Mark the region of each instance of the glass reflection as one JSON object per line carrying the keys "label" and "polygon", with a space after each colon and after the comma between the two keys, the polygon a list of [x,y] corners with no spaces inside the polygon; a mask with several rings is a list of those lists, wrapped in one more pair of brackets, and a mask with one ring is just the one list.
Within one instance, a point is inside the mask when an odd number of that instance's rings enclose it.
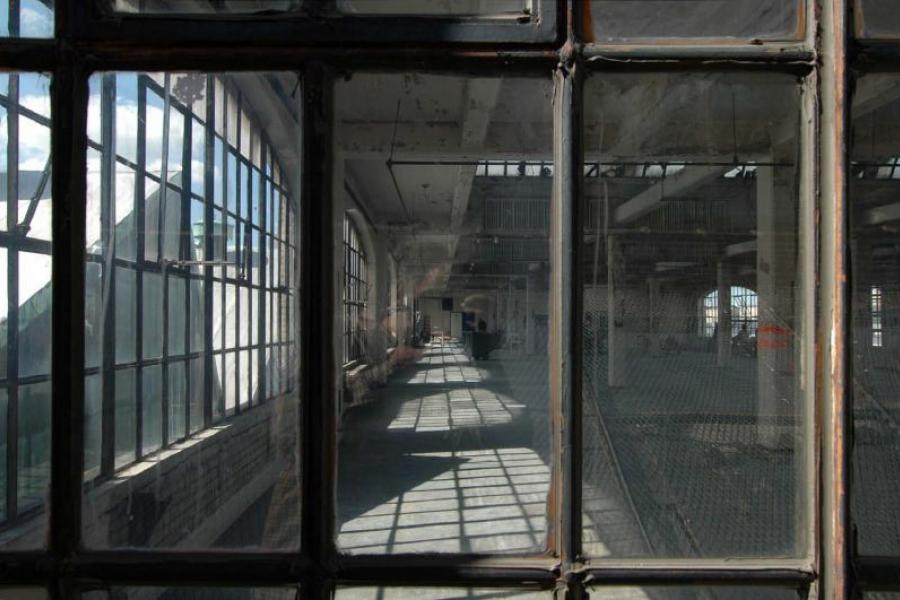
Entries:
{"label": "glass reflection", "polygon": [[50,128],[50,79],[44,75],[28,73],[0,73],[0,228],[5,234],[0,242],[0,414],[0,531],[0,547],[7,549],[35,548],[45,544],[46,496],[49,488],[51,435],[50,410],[51,331],[52,313],[52,264]]}
{"label": "glass reflection", "polygon": [[[90,78],[86,276],[86,433],[90,446],[85,470],[84,535],[89,547],[295,549],[299,539],[299,476],[296,312],[297,271],[286,259],[296,253],[299,173],[286,173],[284,165],[297,166],[301,133],[295,103],[261,101],[297,82],[289,75],[271,74],[102,73]],[[263,318],[263,304],[283,318],[276,324],[250,321]],[[228,203],[216,207],[215,189],[227,189]],[[266,251],[276,243],[286,250],[276,257]],[[251,206],[268,218],[252,220]],[[249,175],[238,180],[238,168]],[[260,277],[265,268],[273,277]]]}
{"label": "glass reflection", "polygon": [[750,557],[795,555],[802,551],[805,508],[802,484],[806,472],[812,365],[805,342],[813,324],[803,300],[811,304],[812,280],[803,278],[809,256],[798,233],[803,217],[798,192],[799,85],[790,76],[737,74],[606,74],[586,84],[584,250],[584,531],[586,551],[596,557]]}

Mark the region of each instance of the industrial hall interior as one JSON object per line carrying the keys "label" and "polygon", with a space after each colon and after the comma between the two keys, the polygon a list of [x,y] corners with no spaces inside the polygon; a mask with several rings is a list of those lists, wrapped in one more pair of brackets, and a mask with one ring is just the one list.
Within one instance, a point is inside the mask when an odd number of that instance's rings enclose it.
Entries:
{"label": "industrial hall interior", "polygon": [[[82,544],[89,549],[290,551],[299,548],[304,476],[303,414],[322,399],[304,396],[303,352],[317,356],[335,393],[327,421],[333,424],[334,544],[340,555],[543,555],[552,550],[560,407],[552,389],[574,360],[581,449],[581,532],[585,557],[635,560],[797,557],[810,547],[815,503],[817,332],[815,169],[804,108],[814,102],[801,75],[773,70],[648,69],[583,77],[576,219],[561,206],[560,123],[554,107],[564,99],[554,70],[351,69],[337,74],[327,96],[327,150],[321,157],[328,197],[309,197],[305,81],[292,70],[246,70],[94,71],[88,77],[84,187],[84,310]],[[40,72],[1,72],[0,89],[0,550],[40,548],[48,534],[51,444],[51,329],[60,303],[54,303],[51,76]],[[900,76],[881,72],[860,78],[851,105],[849,177],[854,433],[853,471],[858,534],[868,554],[886,555],[900,551],[900,504],[882,499],[900,497],[900,242]],[[0,7],[0,28],[53,36],[52,2],[13,0]],[[762,26],[751,2],[732,2],[729,26],[793,30],[797,11],[767,10]],[[108,0],[116,13],[171,12],[242,4],[199,0]],[[522,5],[522,0],[434,0],[424,11],[470,14]],[[691,21],[662,6],[640,35],[690,35]],[[332,342],[308,349],[302,302],[313,302],[326,317]],[[395,14],[412,1],[338,0],[347,14]],[[628,2],[594,1],[594,16],[625,28]],[[332,280],[322,291],[301,289],[315,252]],[[179,600],[201,597],[148,588],[120,598]],[[683,597],[634,588],[608,598],[665,600]],[[683,598],[796,598],[754,590]],[[328,224],[303,223],[314,203],[327,204]],[[554,291],[572,281],[579,300],[563,306]],[[363,588],[337,595],[385,600],[382,590]],[[445,598],[427,591],[387,593],[387,598]],[[311,232],[333,243],[315,249],[303,238]],[[270,596],[234,591],[235,600]],[[500,593],[467,598],[529,597]],[[294,2],[270,0],[272,11]]]}

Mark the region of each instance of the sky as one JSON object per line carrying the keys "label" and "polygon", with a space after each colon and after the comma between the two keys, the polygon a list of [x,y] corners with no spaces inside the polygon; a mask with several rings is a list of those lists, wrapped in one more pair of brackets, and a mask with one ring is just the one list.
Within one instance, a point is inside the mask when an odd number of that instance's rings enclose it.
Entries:
{"label": "sky", "polygon": [[[53,36],[53,11],[38,0],[22,0],[20,11],[20,37],[39,38],[48,38]],[[0,36],[9,37],[9,0],[0,0]],[[52,0],[48,0],[51,4]]]}

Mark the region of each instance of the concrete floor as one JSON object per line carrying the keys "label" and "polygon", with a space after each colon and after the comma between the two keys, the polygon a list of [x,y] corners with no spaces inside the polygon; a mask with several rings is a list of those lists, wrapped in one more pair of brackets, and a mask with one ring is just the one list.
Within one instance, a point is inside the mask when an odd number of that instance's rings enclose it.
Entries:
{"label": "concrete floor", "polygon": [[[584,539],[586,552],[598,557],[732,557],[787,556],[797,553],[802,525],[797,508],[802,472],[802,424],[798,417],[761,418],[756,413],[756,358],[735,358],[727,368],[717,367],[711,353],[683,352],[675,356],[630,355],[627,386],[610,390],[596,374],[605,372],[601,356],[585,389]],[[458,552],[519,553],[543,551],[546,539],[546,503],[550,480],[547,357],[522,357],[495,350],[490,360],[471,362],[456,342],[428,346],[418,361],[394,372],[385,388],[373,390],[367,403],[346,412],[339,451],[338,519],[340,548],[349,553]],[[779,448],[762,448],[758,437],[771,434],[785,442]]]}
{"label": "concrete floor", "polygon": [[500,357],[475,363],[469,360],[458,343],[448,342],[427,346],[418,362],[395,371],[385,388],[373,391],[371,402],[347,412],[341,433],[338,497],[339,546],[350,553],[458,552],[491,552],[508,553],[541,552],[546,541],[546,501],[549,484],[547,418],[547,380],[540,370],[513,383],[507,369],[526,370],[529,360]]}
{"label": "concrete floor", "polygon": [[[798,509],[804,468],[802,452],[804,430],[800,414],[761,417],[757,413],[757,358],[733,357],[726,367],[716,366],[714,353],[684,351],[674,355],[629,353],[624,386],[614,388],[606,386],[604,356],[598,356],[585,387],[585,502],[588,513],[611,532],[636,521],[642,533],[642,543],[629,544],[630,534],[623,539],[595,529],[585,534],[586,550],[593,556],[713,558],[791,556],[800,552],[801,513]],[[595,514],[602,503],[595,496],[610,496],[610,464],[619,476],[623,498],[617,505],[629,505],[631,511],[608,511],[605,519]],[[779,440],[775,448],[759,443],[762,438]]]}

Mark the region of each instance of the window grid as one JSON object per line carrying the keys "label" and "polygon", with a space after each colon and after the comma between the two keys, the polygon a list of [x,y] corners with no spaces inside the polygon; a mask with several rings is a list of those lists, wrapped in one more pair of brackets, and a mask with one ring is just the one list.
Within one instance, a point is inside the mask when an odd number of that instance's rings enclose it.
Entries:
{"label": "window grid", "polygon": [[[105,476],[267,399],[291,391],[293,377],[286,376],[294,342],[291,293],[294,283],[291,261],[294,251],[291,202],[282,183],[282,172],[269,145],[240,104],[240,94],[223,78],[210,75],[185,76],[108,73],[92,80],[95,127],[89,127],[89,158],[99,159],[100,169],[92,175],[101,185],[99,238],[88,247],[88,276],[99,276],[98,289],[116,289],[110,301],[96,308],[102,312],[104,339],[86,341],[98,345],[102,361],[87,359],[85,377],[101,376],[103,426],[93,449],[101,456],[85,455],[85,478]],[[138,146],[132,149],[115,134],[125,102],[116,85],[135,94],[129,98],[136,107],[135,121],[120,124],[138,129]],[[135,220],[125,225],[115,216],[122,192],[132,197]],[[186,88],[197,85],[207,107],[193,106],[175,97],[180,86]],[[127,346],[119,342],[132,321],[143,323]],[[148,127],[163,130],[159,141],[148,137]],[[206,161],[211,141],[214,149],[213,161]],[[119,283],[133,283],[133,297],[124,294],[130,286]],[[251,142],[259,147],[251,158]]]}
{"label": "window grid", "polygon": [[[49,212],[51,165],[50,146],[49,79],[42,74],[0,74],[0,121],[5,145],[4,186],[0,193],[5,205],[0,234],[0,259],[4,271],[6,292],[2,343],[5,347],[0,376],[0,410],[6,443],[1,457],[5,474],[4,496],[0,512],[0,525],[33,516],[41,506],[49,475],[50,448],[48,436],[50,413],[50,352],[46,345],[20,344],[20,334],[26,332],[40,340],[50,340],[49,308],[43,319],[34,303],[49,302],[52,288],[50,274],[52,249]],[[38,289],[28,290],[20,288],[25,281],[20,272],[28,273],[28,280],[38,285]],[[29,132],[29,138],[22,137],[23,130]]]}
{"label": "window grid", "polygon": [[[749,336],[753,337],[757,335],[758,319],[758,295],[752,290],[739,286],[732,286],[730,290],[731,305],[730,320],[731,326],[730,337],[736,336],[745,328]],[[702,333],[703,337],[713,337],[717,331],[719,320],[718,310],[719,296],[718,290],[713,290],[703,298]]]}
{"label": "window grid", "polygon": [[366,356],[367,334],[367,319],[366,310],[368,299],[367,259],[365,251],[362,247],[358,229],[349,216],[345,214],[343,231],[344,263],[344,288],[343,292],[344,312],[344,364],[356,361],[364,361]]}
{"label": "window grid", "polygon": [[871,327],[871,343],[873,347],[883,347],[883,292],[881,286],[872,286],[870,290],[870,305]]}

